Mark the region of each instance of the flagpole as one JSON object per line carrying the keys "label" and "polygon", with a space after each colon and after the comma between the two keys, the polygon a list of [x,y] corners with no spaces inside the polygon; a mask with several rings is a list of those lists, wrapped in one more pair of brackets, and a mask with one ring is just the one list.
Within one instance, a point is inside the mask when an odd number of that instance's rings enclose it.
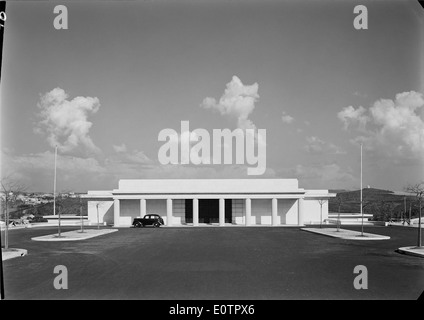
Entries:
{"label": "flagpole", "polygon": [[360,210],[362,223],[361,224],[361,236],[363,236],[363,225],[364,221],[363,212],[363,208],[362,204],[363,202],[362,185],[362,175],[363,171],[362,164],[362,142],[360,146],[361,154],[361,162],[360,167],[361,165],[360,174]]}
{"label": "flagpole", "polygon": [[57,154],[57,146],[55,146],[55,150],[54,165],[54,197],[53,215],[55,216],[56,214],[56,182],[56,170]]}
{"label": "flagpole", "polygon": [[[57,171],[57,144],[55,147],[55,152],[54,171],[54,198],[53,211],[54,217],[56,214],[56,189]],[[58,224],[58,237],[61,237],[60,213],[60,209],[59,211]]]}

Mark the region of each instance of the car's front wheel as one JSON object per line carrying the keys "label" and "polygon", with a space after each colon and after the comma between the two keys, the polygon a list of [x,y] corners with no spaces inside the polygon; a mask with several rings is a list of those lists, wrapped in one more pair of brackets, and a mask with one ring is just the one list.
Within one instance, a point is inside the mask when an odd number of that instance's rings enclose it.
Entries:
{"label": "car's front wheel", "polygon": [[134,227],[136,228],[140,228],[141,227],[141,223],[140,222],[136,222],[135,224],[134,222]]}
{"label": "car's front wheel", "polygon": [[157,222],[156,222],[152,225],[156,228],[160,226],[161,225]]}

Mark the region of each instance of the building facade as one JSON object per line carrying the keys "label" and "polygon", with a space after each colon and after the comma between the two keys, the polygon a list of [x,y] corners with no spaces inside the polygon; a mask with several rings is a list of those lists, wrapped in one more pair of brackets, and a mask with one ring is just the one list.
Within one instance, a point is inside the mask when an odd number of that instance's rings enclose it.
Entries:
{"label": "building facade", "polygon": [[92,223],[108,224],[117,227],[131,226],[135,217],[142,217],[146,214],[159,214],[167,226],[214,224],[221,226],[230,225],[267,225],[271,226],[316,224],[328,218],[328,198],[336,196],[325,190],[306,190],[298,187],[298,179],[121,179],[117,190],[105,191],[89,191],[85,197],[89,198],[88,205],[88,220]]}

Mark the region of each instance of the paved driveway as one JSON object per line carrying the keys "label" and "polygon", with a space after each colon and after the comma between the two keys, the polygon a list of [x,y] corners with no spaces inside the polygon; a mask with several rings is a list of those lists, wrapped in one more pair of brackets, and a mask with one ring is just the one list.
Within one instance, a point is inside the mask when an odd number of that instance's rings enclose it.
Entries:
{"label": "paved driveway", "polygon": [[[11,231],[10,236],[11,246],[29,250],[28,256],[5,261],[4,268],[6,298],[13,299],[217,299],[416,299],[424,291],[424,259],[399,254],[394,251],[398,247],[416,244],[416,230],[397,227],[366,227],[365,231],[391,236],[391,240],[379,241],[353,241],[330,238],[302,231],[298,228],[241,227],[187,228],[153,228],[133,229],[123,228],[112,234],[77,242],[31,242],[31,237],[54,233],[56,229],[38,228]],[[353,270],[356,265],[365,265],[368,270],[368,290],[354,290],[353,283],[355,276]],[[56,265],[65,265],[68,270],[68,290],[56,290],[52,283],[57,275],[52,272]]]}

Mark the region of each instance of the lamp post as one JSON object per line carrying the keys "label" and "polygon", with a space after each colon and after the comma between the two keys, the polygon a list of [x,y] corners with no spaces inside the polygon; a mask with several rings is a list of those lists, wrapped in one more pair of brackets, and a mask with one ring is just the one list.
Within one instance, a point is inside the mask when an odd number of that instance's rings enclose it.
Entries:
{"label": "lamp post", "polygon": [[418,248],[421,248],[422,246],[422,232],[421,217],[422,197],[422,193],[419,198],[419,211],[418,228]]}
{"label": "lamp post", "polygon": [[99,203],[96,204],[97,212],[97,229],[99,229]]}

